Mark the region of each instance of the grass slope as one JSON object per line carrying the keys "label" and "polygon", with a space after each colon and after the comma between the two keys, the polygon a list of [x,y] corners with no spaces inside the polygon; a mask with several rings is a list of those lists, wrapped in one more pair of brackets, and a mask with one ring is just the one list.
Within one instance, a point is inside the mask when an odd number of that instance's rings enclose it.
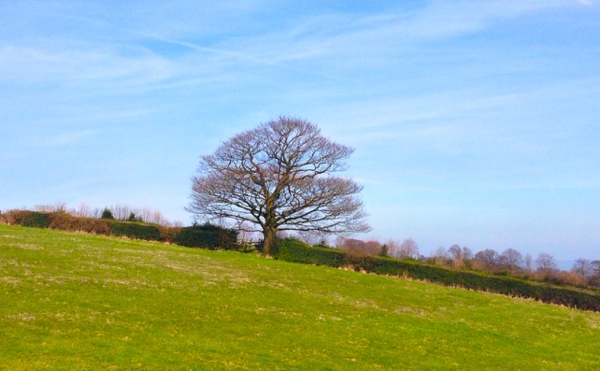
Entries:
{"label": "grass slope", "polygon": [[0,367],[7,370],[140,368],[149,369],[528,369],[600,370],[600,314],[580,311],[523,300],[399,279],[283,262],[231,252],[214,252],[140,241],[0,225]]}

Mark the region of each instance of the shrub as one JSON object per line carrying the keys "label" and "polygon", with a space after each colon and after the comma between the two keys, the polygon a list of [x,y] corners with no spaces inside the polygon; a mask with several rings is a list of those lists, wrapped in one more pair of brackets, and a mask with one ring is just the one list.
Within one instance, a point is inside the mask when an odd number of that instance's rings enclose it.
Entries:
{"label": "shrub", "polygon": [[105,219],[114,220],[114,217],[111,211],[107,208],[105,208],[102,213],[101,219]]}
{"label": "shrub", "polygon": [[22,225],[26,227],[48,228],[50,223],[50,218],[49,214],[45,213],[37,212],[32,212],[25,216]]}
{"label": "shrub", "polygon": [[8,210],[10,211],[6,212],[5,217],[7,224],[12,225],[22,225],[23,217],[24,219],[25,214],[30,212],[31,211],[19,210]]}
{"label": "shrub", "polygon": [[273,253],[274,257],[280,260],[300,263],[322,265],[336,267],[341,267],[347,264],[345,258],[346,254],[340,250],[324,247],[311,247],[299,240],[294,238],[288,238],[284,239],[281,239],[276,242]]}
{"label": "shrub", "polygon": [[174,233],[172,239],[174,243],[182,246],[207,248],[213,250],[219,249],[232,250],[237,250],[241,248],[237,243],[237,231],[230,229],[221,228],[221,227],[208,224],[199,226],[197,225],[181,228]]}
{"label": "shrub", "polygon": [[111,226],[111,235],[118,236],[125,236],[127,237],[145,240],[160,240],[161,236],[158,226],[154,225],[148,225],[139,223],[135,223],[122,221],[113,222]]}
{"label": "shrub", "polygon": [[107,220],[90,218],[78,217],[62,212],[50,213],[50,223],[49,228],[68,231],[72,231],[90,233],[106,235],[110,235],[111,229],[111,222]]}
{"label": "shrub", "polygon": [[49,214],[45,213],[26,210],[11,210],[4,215],[8,224],[19,225],[27,227],[31,227],[46,228],[49,226],[50,222]]}
{"label": "shrub", "polygon": [[174,236],[181,231],[180,227],[159,226],[159,232],[160,236],[159,241],[163,242],[172,243],[174,242]]}

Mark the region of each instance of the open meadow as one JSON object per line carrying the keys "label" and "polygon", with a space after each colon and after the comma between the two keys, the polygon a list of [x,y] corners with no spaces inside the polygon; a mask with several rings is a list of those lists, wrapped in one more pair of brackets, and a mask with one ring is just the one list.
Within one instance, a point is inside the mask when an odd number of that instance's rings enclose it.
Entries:
{"label": "open meadow", "polygon": [[520,299],[344,270],[283,262],[250,254],[193,249],[160,243],[13,226],[0,225],[0,370],[53,369],[312,369],[453,369],[600,370],[600,313],[587,312]]}

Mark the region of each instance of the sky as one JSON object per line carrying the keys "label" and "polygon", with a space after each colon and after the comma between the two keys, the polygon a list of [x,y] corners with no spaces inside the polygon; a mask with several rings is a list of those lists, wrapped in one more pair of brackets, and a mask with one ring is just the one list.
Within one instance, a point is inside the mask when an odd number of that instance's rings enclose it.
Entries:
{"label": "sky", "polygon": [[0,1],[0,211],[63,202],[72,207],[84,204],[98,208],[118,204],[159,210],[169,220],[190,224],[193,216],[185,211],[200,156],[213,153],[227,138],[285,114],[314,122],[330,140],[356,148],[344,174],[364,186],[361,195],[372,231],[355,238],[401,241],[412,237],[424,255],[456,243],[476,251],[490,248],[500,252],[512,248],[534,257],[541,252],[552,254],[557,260],[600,259],[600,3],[592,0],[378,1],[323,0],[315,1],[246,0],[234,1]]}

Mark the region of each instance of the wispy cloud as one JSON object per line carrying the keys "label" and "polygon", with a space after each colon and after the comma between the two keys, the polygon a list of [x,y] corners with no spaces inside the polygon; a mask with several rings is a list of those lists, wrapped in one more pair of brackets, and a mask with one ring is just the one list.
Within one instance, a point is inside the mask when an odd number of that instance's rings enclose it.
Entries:
{"label": "wispy cloud", "polygon": [[94,130],[85,130],[83,131],[79,131],[65,132],[57,134],[51,134],[43,137],[35,136],[31,136],[25,139],[25,138],[21,140],[24,145],[32,147],[60,147],[78,144],[99,133]]}
{"label": "wispy cloud", "polygon": [[[354,63],[361,62],[356,57],[362,53],[376,59],[381,53],[392,54],[418,43],[434,40],[452,38],[480,31],[491,26],[496,22],[533,13],[538,11],[573,6],[573,1],[567,0],[543,1],[503,0],[482,2],[462,1],[435,1],[427,3],[420,9],[404,10],[401,5],[382,14],[359,15],[343,14],[321,15],[298,20],[289,28],[266,34],[235,39],[229,42],[231,48],[235,48],[237,54],[259,61],[269,61],[273,63],[293,62],[299,60],[311,60],[338,56],[342,58],[352,55]],[[228,48],[227,43],[221,47]]]}
{"label": "wispy cloud", "polygon": [[[203,37],[197,21],[177,25],[162,17],[168,21],[156,22],[161,27],[150,27],[148,13],[140,9],[129,9],[127,22],[113,23],[90,16],[67,16],[63,18],[94,25],[95,33],[102,34],[104,30],[110,30],[109,37],[99,37],[93,34],[77,40],[59,34],[22,45],[0,44],[0,80],[22,83],[57,82],[77,87],[93,86],[106,90],[120,91],[137,88],[181,86],[180,84],[231,82],[244,77],[243,72],[258,67],[270,67],[328,79],[347,80],[347,71],[367,63],[378,63],[397,56],[399,52],[415,43],[434,39],[455,37],[481,30],[500,19],[518,16],[543,9],[574,5],[572,1],[489,1],[483,2],[457,1],[434,1],[417,10],[392,9],[383,14],[338,14],[300,18],[282,29],[225,39]],[[202,19],[211,19],[211,13],[222,14],[232,11],[236,13],[237,27],[242,29],[249,16],[260,8],[256,3],[248,6],[220,6],[202,7]],[[189,53],[179,56],[160,55],[144,45],[143,41],[153,39],[189,48]],[[183,3],[163,9],[167,14],[173,9],[186,9]],[[186,16],[199,13],[196,8],[185,12]],[[145,16],[135,21],[140,13]],[[310,64],[301,67],[300,62]]]}
{"label": "wispy cloud", "polygon": [[[21,84],[26,83],[35,83],[58,82],[73,87],[97,87],[108,84],[114,88],[120,85],[131,84],[145,85],[169,78],[172,74],[172,68],[166,60],[157,56],[141,51],[130,50],[132,54],[128,56],[126,51],[110,47],[91,44],[83,45],[53,45],[49,44],[44,46],[5,46],[0,48],[0,70],[2,74],[0,80]],[[62,43],[58,40],[56,44]]]}

